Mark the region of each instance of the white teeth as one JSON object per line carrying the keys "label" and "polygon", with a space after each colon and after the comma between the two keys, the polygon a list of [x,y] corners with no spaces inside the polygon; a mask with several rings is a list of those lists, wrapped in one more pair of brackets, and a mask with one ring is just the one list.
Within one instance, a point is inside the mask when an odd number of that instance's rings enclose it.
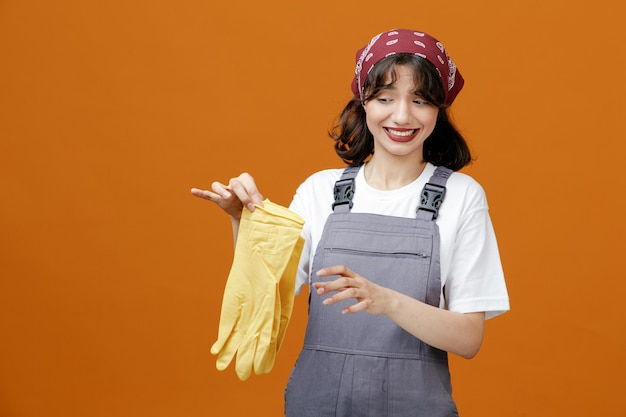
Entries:
{"label": "white teeth", "polygon": [[391,129],[388,128],[387,131],[393,135],[398,136],[407,137],[413,135],[415,132],[415,130],[403,131],[398,131]]}

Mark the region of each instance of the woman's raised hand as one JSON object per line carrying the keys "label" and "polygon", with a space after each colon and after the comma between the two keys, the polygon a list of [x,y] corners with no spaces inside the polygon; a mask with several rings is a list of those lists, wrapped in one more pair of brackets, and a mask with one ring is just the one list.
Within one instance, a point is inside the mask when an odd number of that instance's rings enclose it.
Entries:
{"label": "woman's raised hand", "polygon": [[192,188],[191,192],[194,196],[208,200],[216,204],[229,215],[238,220],[240,219],[242,210],[244,206],[253,212],[255,204],[262,206],[264,198],[257,187],[253,177],[247,173],[242,174],[229,180],[228,185],[223,184],[217,181],[212,183],[212,191]]}
{"label": "woman's raised hand", "polygon": [[336,276],[340,277],[332,281],[316,282],[313,284],[318,295],[326,295],[330,293],[335,293],[324,299],[323,303],[329,305],[352,298],[356,300],[356,303],[344,309],[341,313],[356,313],[361,311],[365,311],[373,315],[385,314],[393,295],[393,291],[375,284],[351,270],[347,267],[343,265],[336,265],[320,269],[316,274],[321,277]]}

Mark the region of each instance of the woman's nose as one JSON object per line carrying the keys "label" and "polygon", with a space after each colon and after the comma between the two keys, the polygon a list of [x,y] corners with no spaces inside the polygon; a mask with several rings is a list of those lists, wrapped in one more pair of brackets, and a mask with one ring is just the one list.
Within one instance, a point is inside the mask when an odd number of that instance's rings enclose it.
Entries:
{"label": "woman's nose", "polygon": [[402,100],[396,101],[396,105],[392,115],[392,121],[397,124],[401,125],[409,123],[411,117],[410,108],[410,104]]}

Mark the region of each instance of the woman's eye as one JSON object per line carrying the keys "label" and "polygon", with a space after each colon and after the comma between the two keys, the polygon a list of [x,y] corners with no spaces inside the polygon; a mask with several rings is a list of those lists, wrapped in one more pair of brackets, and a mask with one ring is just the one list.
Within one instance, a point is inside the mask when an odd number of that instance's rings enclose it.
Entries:
{"label": "woman's eye", "polygon": [[425,100],[420,99],[418,100],[417,100],[412,101],[416,104],[421,105],[425,105],[429,104],[429,102]]}
{"label": "woman's eye", "polygon": [[378,97],[377,100],[382,103],[386,103],[391,101],[392,100],[386,97]]}

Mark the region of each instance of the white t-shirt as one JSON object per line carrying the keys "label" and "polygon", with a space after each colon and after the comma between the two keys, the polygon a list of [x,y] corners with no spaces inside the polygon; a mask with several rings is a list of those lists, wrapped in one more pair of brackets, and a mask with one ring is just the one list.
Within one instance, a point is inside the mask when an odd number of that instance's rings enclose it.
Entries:
{"label": "white t-shirt", "polygon": [[[441,247],[440,251],[442,292],[440,307],[460,313],[485,312],[488,319],[509,310],[509,301],[495,235],[488,211],[488,207],[484,190],[474,179],[465,174],[454,172],[447,181],[445,197],[436,220],[439,227]],[[298,187],[290,208],[306,219],[302,234],[306,241],[300,262],[295,291],[300,292],[301,286],[309,283],[309,270],[327,218],[332,212],[333,195],[335,182],[340,179],[343,169],[328,169],[313,174]],[[423,187],[437,168],[429,163],[415,181],[399,189],[387,191],[374,189],[367,184],[361,168],[355,179],[355,190],[352,213],[370,213],[393,216],[414,218]]]}

